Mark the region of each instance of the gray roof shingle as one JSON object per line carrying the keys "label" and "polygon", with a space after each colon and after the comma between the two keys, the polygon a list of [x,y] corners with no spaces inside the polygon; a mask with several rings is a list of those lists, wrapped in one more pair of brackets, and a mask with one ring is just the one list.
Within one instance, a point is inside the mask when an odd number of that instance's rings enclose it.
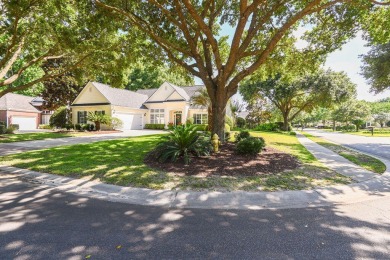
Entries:
{"label": "gray roof shingle", "polygon": [[143,95],[147,95],[148,97],[148,98],[154,94],[157,90],[158,89],[140,89],[136,91],[136,93],[143,94]]}
{"label": "gray roof shingle", "polygon": [[29,112],[33,112],[40,113],[40,111],[34,107],[31,103],[34,98],[35,97],[31,97],[18,94],[11,93],[7,93],[7,94],[1,97],[0,100],[0,110],[13,110]]}
{"label": "gray roof shingle", "polygon": [[124,89],[113,88],[108,85],[96,82],[91,82],[107,99],[112,105],[114,105],[132,108],[138,109],[143,108],[143,104],[148,98],[148,96],[144,94],[138,93]]}

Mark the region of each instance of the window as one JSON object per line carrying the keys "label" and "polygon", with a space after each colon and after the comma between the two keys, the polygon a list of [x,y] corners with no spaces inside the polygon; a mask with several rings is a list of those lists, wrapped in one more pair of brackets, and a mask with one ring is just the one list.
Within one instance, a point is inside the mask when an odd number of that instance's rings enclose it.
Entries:
{"label": "window", "polygon": [[86,124],[87,122],[87,111],[78,111],[77,114],[78,121],[77,119],[78,124]]}
{"label": "window", "polygon": [[99,111],[95,111],[95,114],[100,114],[105,115],[105,111],[103,110]]}
{"label": "window", "polygon": [[150,112],[150,123],[153,124],[165,124],[164,115],[164,109],[151,109]]}
{"label": "window", "polygon": [[194,114],[194,124],[207,124],[208,122],[208,115],[206,114]]}

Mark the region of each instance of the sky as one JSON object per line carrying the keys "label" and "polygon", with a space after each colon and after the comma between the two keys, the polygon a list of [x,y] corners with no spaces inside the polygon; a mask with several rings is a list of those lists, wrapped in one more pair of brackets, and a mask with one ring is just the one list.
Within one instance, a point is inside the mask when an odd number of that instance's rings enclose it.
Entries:
{"label": "sky", "polygon": [[[361,100],[372,101],[376,101],[385,98],[390,97],[390,91],[386,91],[376,95],[374,93],[370,93],[370,87],[367,83],[364,77],[360,75],[361,71],[360,67],[363,65],[362,60],[358,57],[362,54],[366,54],[369,50],[369,47],[365,46],[367,42],[361,38],[361,33],[354,38],[345,44],[343,46],[341,49],[329,54],[323,68],[329,68],[335,71],[345,71],[353,83],[357,84],[357,99]],[[223,34],[233,35],[233,28],[223,28]],[[297,30],[296,34],[295,34],[298,38],[304,33],[305,29],[301,29]],[[305,44],[305,42],[301,40],[297,42],[297,47],[303,47]],[[201,80],[195,77],[195,82],[198,84],[202,84]],[[236,99],[240,99],[237,95]]]}

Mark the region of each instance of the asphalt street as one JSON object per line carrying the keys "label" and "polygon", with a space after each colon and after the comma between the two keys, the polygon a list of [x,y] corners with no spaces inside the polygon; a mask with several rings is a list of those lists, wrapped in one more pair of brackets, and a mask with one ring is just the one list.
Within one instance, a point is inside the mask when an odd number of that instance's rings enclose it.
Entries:
{"label": "asphalt street", "polygon": [[1,175],[0,182],[0,259],[184,259],[330,259],[390,259],[390,197],[384,197],[371,201],[334,207],[323,207],[296,209],[247,211],[245,210],[174,209],[117,203],[73,195],[22,181],[10,175]]}
{"label": "asphalt street", "polygon": [[304,129],[304,131],[317,136],[322,137],[333,142],[346,146],[350,147],[357,150],[374,155],[390,160],[390,137],[368,137],[349,134],[346,134],[334,132],[328,132],[319,130],[309,129]]}

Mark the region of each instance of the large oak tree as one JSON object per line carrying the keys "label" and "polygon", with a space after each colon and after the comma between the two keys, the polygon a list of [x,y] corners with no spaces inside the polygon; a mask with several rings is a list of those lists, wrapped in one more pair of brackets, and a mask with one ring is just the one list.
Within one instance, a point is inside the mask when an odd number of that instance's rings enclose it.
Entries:
{"label": "large oak tree", "polygon": [[[128,29],[125,33],[119,33],[120,26],[111,20],[88,1],[38,0],[5,0],[0,2],[0,97],[9,92],[19,92],[30,88],[47,80],[51,80],[77,69],[87,75],[100,75],[110,79],[112,84],[122,80],[121,68],[126,68],[130,55],[137,56],[134,46],[143,41],[141,35],[133,35],[137,32]],[[54,67],[50,70],[42,69],[45,64],[57,59],[61,59],[61,66]]]}
{"label": "large oak tree", "polygon": [[[362,17],[378,6],[386,6],[388,2],[377,0],[265,0],[168,0],[147,0],[143,1],[135,0],[94,0],[99,6],[112,12],[114,19],[122,19],[146,34],[155,45],[157,50],[162,50],[170,59],[201,79],[205,85],[212,102],[213,124],[213,131],[223,138],[224,122],[227,103],[230,97],[236,93],[240,82],[253,72],[266,64],[278,50],[284,42],[298,26],[307,23],[312,24],[312,30],[306,34],[306,38],[309,42],[309,49],[322,53],[331,51],[339,47],[349,37],[353,36],[358,28]],[[229,26],[234,29],[231,38],[220,33],[223,26]]]}

